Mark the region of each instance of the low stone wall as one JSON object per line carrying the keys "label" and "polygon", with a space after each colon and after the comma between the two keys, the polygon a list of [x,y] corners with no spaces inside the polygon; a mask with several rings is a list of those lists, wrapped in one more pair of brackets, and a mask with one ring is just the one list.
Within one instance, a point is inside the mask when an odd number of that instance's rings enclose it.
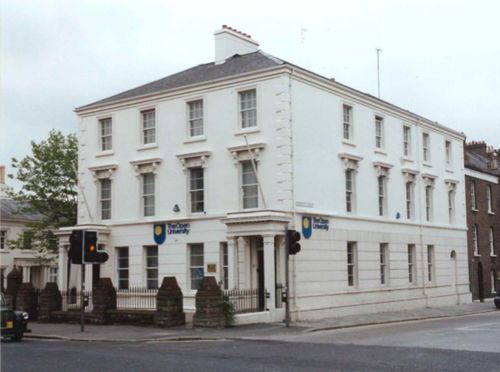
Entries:
{"label": "low stone wall", "polygon": [[[80,324],[81,320],[81,312],[78,310],[70,311],[52,311],[50,315],[50,322],[57,323],[61,323]],[[96,321],[96,317],[93,313],[86,312],[84,318],[86,324],[94,324],[99,323]]]}
{"label": "low stone wall", "polygon": [[108,317],[111,324],[131,325],[144,326],[155,326],[155,318],[156,312],[149,310],[107,310]]}

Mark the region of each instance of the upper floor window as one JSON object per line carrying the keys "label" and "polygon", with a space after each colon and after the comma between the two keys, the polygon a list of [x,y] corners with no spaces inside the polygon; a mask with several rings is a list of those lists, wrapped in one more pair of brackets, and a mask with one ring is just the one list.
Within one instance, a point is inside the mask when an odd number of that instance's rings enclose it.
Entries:
{"label": "upper floor window", "polygon": [[493,212],[492,201],[492,189],[491,185],[487,185],[486,192],[486,196],[488,212],[491,213]]}
{"label": "upper floor window", "polygon": [[445,141],[445,147],[446,163],[447,165],[451,165],[452,154],[452,150],[451,143],[450,141]]}
{"label": "upper floor window", "polygon": [[57,283],[58,272],[58,268],[56,267],[50,267],[49,270],[49,282],[53,283]]}
{"label": "upper floor window", "polygon": [[29,250],[33,248],[32,246],[33,240],[33,233],[29,231],[24,231],[23,234],[23,249],[25,249]]}
{"label": "upper floor window", "polygon": [[347,278],[348,286],[352,287],[357,285],[357,247],[356,242],[347,242]]}
{"label": "upper floor window", "polygon": [[6,247],[6,230],[1,230],[0,233],[0,250],[4,250]]}
{"label": "upper floor window", "polygon": [[379,247],[380,253],[380,280],[382,285],[386,285],[388,281],[388,244],[386,243],[381,243]]}
{"label": "upper floor window", "polygon": [[426,221],[431,221],[432,217],[432,186],[426,186],[425,191],[425,202],[426,210],[425,208]]}
{"label": "upper floor window", "polygon": [[479,255],[478,246],[478,229],[477,225],[473,225],[472,230],[472,239],[473,245],[474,255]]}
{"label": "upper floor window", "polygon": [[258,190],[258,186],[256,173],[257,165],[250,160],[246,160],[241,162],[241,183],[242,191],[243,209],[258,208],[258,199],[259,195]]}
{"label": "upper floor window", "polygon": [[104,220],[111,219],[111,179],[107,178],[103,178],[105,179],[100,179],[100,203],[101,219]]}
{"label": "upper floor window", "polygon": [[192,213],[200,212],[204,212],[204,171],[202,167],[197,167],[189,169],[190,181],[189,192],[191,208]]}
{"label": "upper floor window", "polygon": [[495,255],[494,248],[494,231],[493,227],[490,227],[489,230],[489,240],[490,254],[491,256]]}
{"label": "upper floor window", "polygon": [[409,157],[411,154],[411,128],[407,126],[403,126],[403,152],[404,156]]}
{"label": "upper floor window", "polygon": [[116,248],[117,258],[117,267],[118,285],[118,289],[129,289],[129,247],[120,247]]}
{"label": "upper floor window", "polygon": [[354,181],[353,179],[354,175],[354,171],[348,168],[345,172],[345,181],[346,203],[346,212],[350,213],[353,212],[354,189]]}
{"label": "upper floor window", "polygon": [[197,100],[188,103],[189,119],[189,136],[192,137],[202,136],[204,134],[203,119],[203,100]]}
{"label": "upper floor window", "polygon": [[103,119],[99,120],[100,132],[100,137],[101,151],[113,150],[112,149],[112,119],[110,118],[105,118],[107,119]]}
{"label": "upper floor window", "polygon": [[384,144],[384,136],[383,138],[384,133],[384,129],[383,118],[377,116],[376,118],[375,116],[375,140],[376,148],[383,148]]}
{"label": "upper floor window", "polygon": [[148,110],[141,111],[141,115],[143,140],[143,145],[149,144],[156,143],[155,109]]}
{"label": "upper floor window", "polygon": [[198,290],[204,275],[204,244],[191,244],[189,247],[189,252],[190,262],[189,266],[190,274],[190,286],[191,290]]}
{"label": "upper floor window", "polygon": [[384,176],[379,176],[378,179],[378,204],[379,216],[385,216],[386,214],[386,206],[385,208],[386,200],[386,177]]}
{"label": "upper floor window", "polygon": [[155,177],[154,173],[143,173],[142,176],[142,194],[143,210],[143,214],[145,217],[150,216],[155,216]]}
{"label": "upper floor window", "polygon": [[242,129],[246,128],[257,127],[257,120],[256,97],[256,90],[254,89],[245,91],[239,92],[240,114],[240,124]]}
{"label": "upper floor window", "polygon": [[158,289],[158,246],[154,245],[155,246],[145,246],[145,272],[147,288],[150,289]]}
{"label": "upper floor window", "polygon": [[429,134],[427,133],[423,133],[422,139],[423,141],[423,145],[422,143],[423,149],[423,160],[426,161],[430,161],[430,143]]}
{"label": "upper floor window", "polygon": [[352,107],[344,104],[343,107],[343,138],[346,140],[351,140],[352,138]]}
{"label": "upper floor window", "polygon": [[477,209],[476,192],[476,185],[474,180],[471,180],[470,183],[470,189],[471,207],[473,210]]}
{"label": "upper floor window", "polygon": [[411,181],[407,181],[409,182],[406,182],[406,213],[407,219],[411,219],[413,215],[413,208],[414,210],[413,203],[413,184]]}

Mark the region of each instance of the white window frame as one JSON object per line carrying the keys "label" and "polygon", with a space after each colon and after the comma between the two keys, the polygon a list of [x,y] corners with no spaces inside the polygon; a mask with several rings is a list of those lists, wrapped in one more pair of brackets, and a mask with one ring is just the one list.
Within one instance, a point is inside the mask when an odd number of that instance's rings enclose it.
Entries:
{"label": "white window frame", "polygon": [[[156,108],[150,108],[148,109],[144,109],[140,111],[141,131],[142,145],[147,146],[156,144]],[[152,113],[152,121],[150,115]]]}
{"label": "white window frame", "polygon": [[[189,285],[189,289],[195,291],[193,290],[198,290],[202,280],[205,274],[205,267],[204,269],[205,261],[205,251],[203,243],[193,243],[188,245],[188,257],[189,267],[188,271]],[[199,257],[202,256],[202,261],[201,265],[199,264],[193,264],[193,257]],[[196,269],[198,273],[200,268],[202,271],[202,275],[201,279],[198,275],[195,277],[193,276]],[[193,254],[193,248],[201,248],[201,254],[197,253],[198,254]]]}
{"label": "white window frame", "polygon": [[448,140],[445,140],[445,149],[446,165],[450,166],[452,163],[452,142]]}
{"label": "white window frame", "polygon": [[433,190],[432,186],[429,185],[425,187],[425,217],[427,222],[431,222],[433,219],[433,194]]}
{"label": "white window frame", "polygon": [[449,223],[452,224],[455,222],[455,191],[453,190],[449,190],[448,193],[448,203],[449,219]]}
{"label": "white window frame", "polygon": [[493,227],[490,226],[489,229],[489,242],[490,252],[490,256],[495,256],[494,247],[494,231]]}
{"label": "white window frame", "polygon": [[387,199],[386,195],[387,195],[386,191],[387,185],[387,177],[385,176],[378,176],[377,180],[378,200],[378,214],[383,217],[387,215],[387,206],[386,208]]}
{"label": "white window frame", "polygon": [[[115,248],[116,256],[117,278],[118,289],[129,289],[130,285],[130,250],[128,246],[124,246]],[[121,272],[126,273],[126,278],[121,278]],[[126,258],[126,266],[121,264]],[[126,256],[121,253],[126,252]],[[127,285],[123,285],[124,282]]]}
{"label": "white window frame", "polygon": [[220,279],[222,287],[222,289],[227,290],[229,289],[229,256],[228,243],[226,242],[221,242],[220,245],[220,269],[221,267],[220,275]]}
{"label": "white window frame", "polygon": [[343,104],[342,110],[343,122],[343,139],[347,141],[352,141],[353,133],[353,108],[352,106],[347,104]]}
{"label": "white window frame", "polygon": [[475,180],[470,180],[470,188],[471,206],[472,210],[477,210],[476,190],[476,184]]}
{"label": "white window frame", "polygon": [[[257,115],[258,113],[257,108],[258,104],[257,93],[257,88],[249,88],[247,89],[243,89],[238,92],[238,118],[239,126],[240,130],[250,130],[258,128],[258,119]],[[252,91],[255,97],[254,102],[254,106],[248,107],[243,108],[243,96]],[[253,111],[254,112],[252,125],[244,125],[245,122],[248,121],[248,118],[244,120],[245,114]]]}
{"label": "white window frame", "polygon": [[423,161],[426,162],[430,162],[431,157],[430,148],[430,137],[429,133],[424,132],[423,134],[422,132],[422,143],[423,157]]}
{"label": "white window frame", "polygon": [[[155,216],[156,210],[156,174],[153,172],[146,172],[141,174],[141,195],[142,215],[145,217],[151,217]],[[148,177],[151,176],[153,181],[153,193],[145,193],[145,186],[146,177]],[[151,207],[151,203],[146,204],[146,201],[152,197],[152,214],[147,213],[147,206]]]}
{"label": "white window frame", "polygon": [[[205,136],[204,126],[205,122],[204,117],[204,101],[201,97],[200,99],[191,100],[187,102],[187,118],[188,116],[187,125],[188,138],[197,138]],[[194,107],[198,105],[201,107]]]}
{"label": "white window frame", "polygon": [[347,255],[347,285],[349,287],[355,288],[358,286],[357,263],[358,259],[357,246],[357,242],[349,241],[347,243],[347,247],[346,251]]}
{"label": "white window frame", "polygon": [[58,268],[56,267],[49,267],[49,273],[48,282],[55,283],[57,283],[58,275]]}
{"label": "white window frame", "polygon": [[383,143],[385,142],[384,137],[384,118],[380,116],[375,116],[375,147],[378,149],[383,149],[385,144]]}
{"label": "white window frame", "polygon": [[355,202],[354,204],[355,196],[355,171],[352,169],[346,169],[345,172],[345,202],[346,212],[349,213],[354,213],[354,208]]}
{"label": "white window frame", "polygon": [[[158,245],[148,245],[144,247],[144,271],[146,288],[151,289],[158,289],[159,267],[159,252]],[[150,265],[149,259],[156,259],[156,265]],[[157,253],[155,254],[149,254],[153,251],[152,253]],[[156,275],[151,275],[155,273],[156,271]]]}
{"label": "white window frame", "polygon": [[[255,171],[258,171],[258,166],[257,162],[253,162],[250,158],[250,160],[244,160],[240,161],[240,182],[241,188],[240,186],[241,198],[240,198],[242,205],[242,209],[246,210],[251,209],[259,209],[259,197],[260,199],[259,187],[257,179],[257,175]],[[255,188],[256,192],[256,196],[251,198],[253,201],[255,197],[255,206],[246,206],[246,200],[251,200],[246,194],[250,188]],[[245,174],[249,174],[252,173],[255,175],[255,182],[246,184],[244,182]],[[247,165],[251,172],[245,171],[244,169]],[[255,164],[255,169],[253,168]]]}
{"label": "white window frame", "polygon": [[434,245],[427,245],[427,260],[428,282],[431,283],[435,282],[435,256]]}
{"label": "white window frame", "polygon": [[383,286],[387,286],[389,282],[389,252],[388,243],[380,243],[379,247],[380,269],[380,284]]}
{"label": "white window frame", "polygon": [[[189,203],[190,213],[205,213],[205,175],[204,168],[200,166],[201,167],[193,167],[189,168],[188,177],[189,197],[188,195]],[[198,186],[193,187],[193,182],[200,179],[199,177],[195,179],[193,177],[195,171],[201,171],[201,184],[202,182],[201,188],[197,188]],[[198,210],[195,206],[196,203],[201,203],[201,210]],[[201,193],[202,199],[200,200],[196,198]]]}
{"label": "white window frame", "polygon": [[493,213],[492,192],[492,187],[491,185],[487,185],[486,190],[486,196],[488,213],[492,214]]}
{"label": "white window frame", "polygon": [[415,244],[408,244],[407,248],[408,250],[408,280],[410,284],[416,284],[417,280],[416,273],[416,248]]}
{"label": "white window frame", "polygon": [[413,219],[414,213],[414,183],[411,181],[407,181],[405,184],[406,204],[406,216],[408,220],[409,220]]}
{"label": "white window frame", "polygon": [[478,228],[476,224],[474,224],[472,228],[472,238],[474,255],[477,256],[479,256],[478,245]]}
{"label": "white window frame", "polygon": [[407,125],[403,125],[403,155],[408,158],[411,157],[411,127]]}
{"label": "white window frame", "polygon": [[0,250],[2,251],[6,249],[7,245],[7,230],[3,229],[4,230],[0,230]]}
{"label": "white window frame", "polygon": [[[109,178],[100,178],[99,181],[99,200],[100,214],[101,220],[108,220],[112,218],[112,179],[108,177]],[[103,191],[106,190],[102,187],[104,182],[109,182],[109,197],[104,197],[103,195]],[[109,206],[110,207],[106,208],[103,206],[107,203],[105,202],[109,202]],[[106,212],[110,213],[108,214],[110,215],[105,215]]]}
{"label": "white window frame", "polygon": [[[98,120],[99,124],[99,144],[101,152],[112,151],[113,149],[113,138],[112,134],[113,130],[112,119],[111,117],[107,117]],[[109,125],[109,131],[108,128],[108,123]]]}

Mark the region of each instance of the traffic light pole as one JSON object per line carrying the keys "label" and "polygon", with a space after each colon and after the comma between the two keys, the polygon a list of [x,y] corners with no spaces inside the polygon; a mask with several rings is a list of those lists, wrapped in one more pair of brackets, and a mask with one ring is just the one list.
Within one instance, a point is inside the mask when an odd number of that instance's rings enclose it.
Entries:
{"label": "traffic light pole", "polygon": [[286,327],[289,327],[290,321],[290,317],[289,292],[290,294],[289,285],[289,251],[288,247],[289,243],[288,229],[286,226],[285,231],[285,252],[286,250],[285,257],[285,281],[286,291],[285,314],[285,321]]}
{"label": "traffic light pole", "polygon": [[85,309],[84,301],[85,279],[85,255],[84,250],[85,252],[85,233],[83,233],[82,245],[81,278],[81,294],[80,298],[81,304],[81,315],[80,324],[81,332],[84,332],[84,325],[85,321],[84,317]]}

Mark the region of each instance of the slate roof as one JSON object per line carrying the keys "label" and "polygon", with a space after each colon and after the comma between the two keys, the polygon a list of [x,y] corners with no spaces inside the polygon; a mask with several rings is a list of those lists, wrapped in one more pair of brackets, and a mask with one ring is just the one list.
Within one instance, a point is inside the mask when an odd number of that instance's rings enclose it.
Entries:
{"label": "slate roof", "polygon": [[171,89],[214,80],[245,73],[252,72],[284,64],[285,62],[279,59],[266,54],[261,51],[257,51],[249,54],[241,55],[236,54],[229,58],[223,63],[217,64],[213,62],[199,65],[152,82],[123,92],[81,107],[77,108],[76,111],[92,106],[98,105],[158,92],[165,91]]}
{"label": "slate roof", "polygon": [[497,176],[500,176],[500,169],[489,169],[488,167],[489,159],[482,156],[481,155],[471,151],[466,151],[468,158],[468,162],[464,165],[468,168],[473,169],[481,172],[486,173]]}
{"label": "slate roof", "polygon": [[11,198],[0,198],[0,204],[1,220],[11,220],[28,221],[26,220],[33,221],[38,221],[43,219],[45,217],[41,214],[22,213],[20,214],[15,213],[18,209],[19,203]]}

